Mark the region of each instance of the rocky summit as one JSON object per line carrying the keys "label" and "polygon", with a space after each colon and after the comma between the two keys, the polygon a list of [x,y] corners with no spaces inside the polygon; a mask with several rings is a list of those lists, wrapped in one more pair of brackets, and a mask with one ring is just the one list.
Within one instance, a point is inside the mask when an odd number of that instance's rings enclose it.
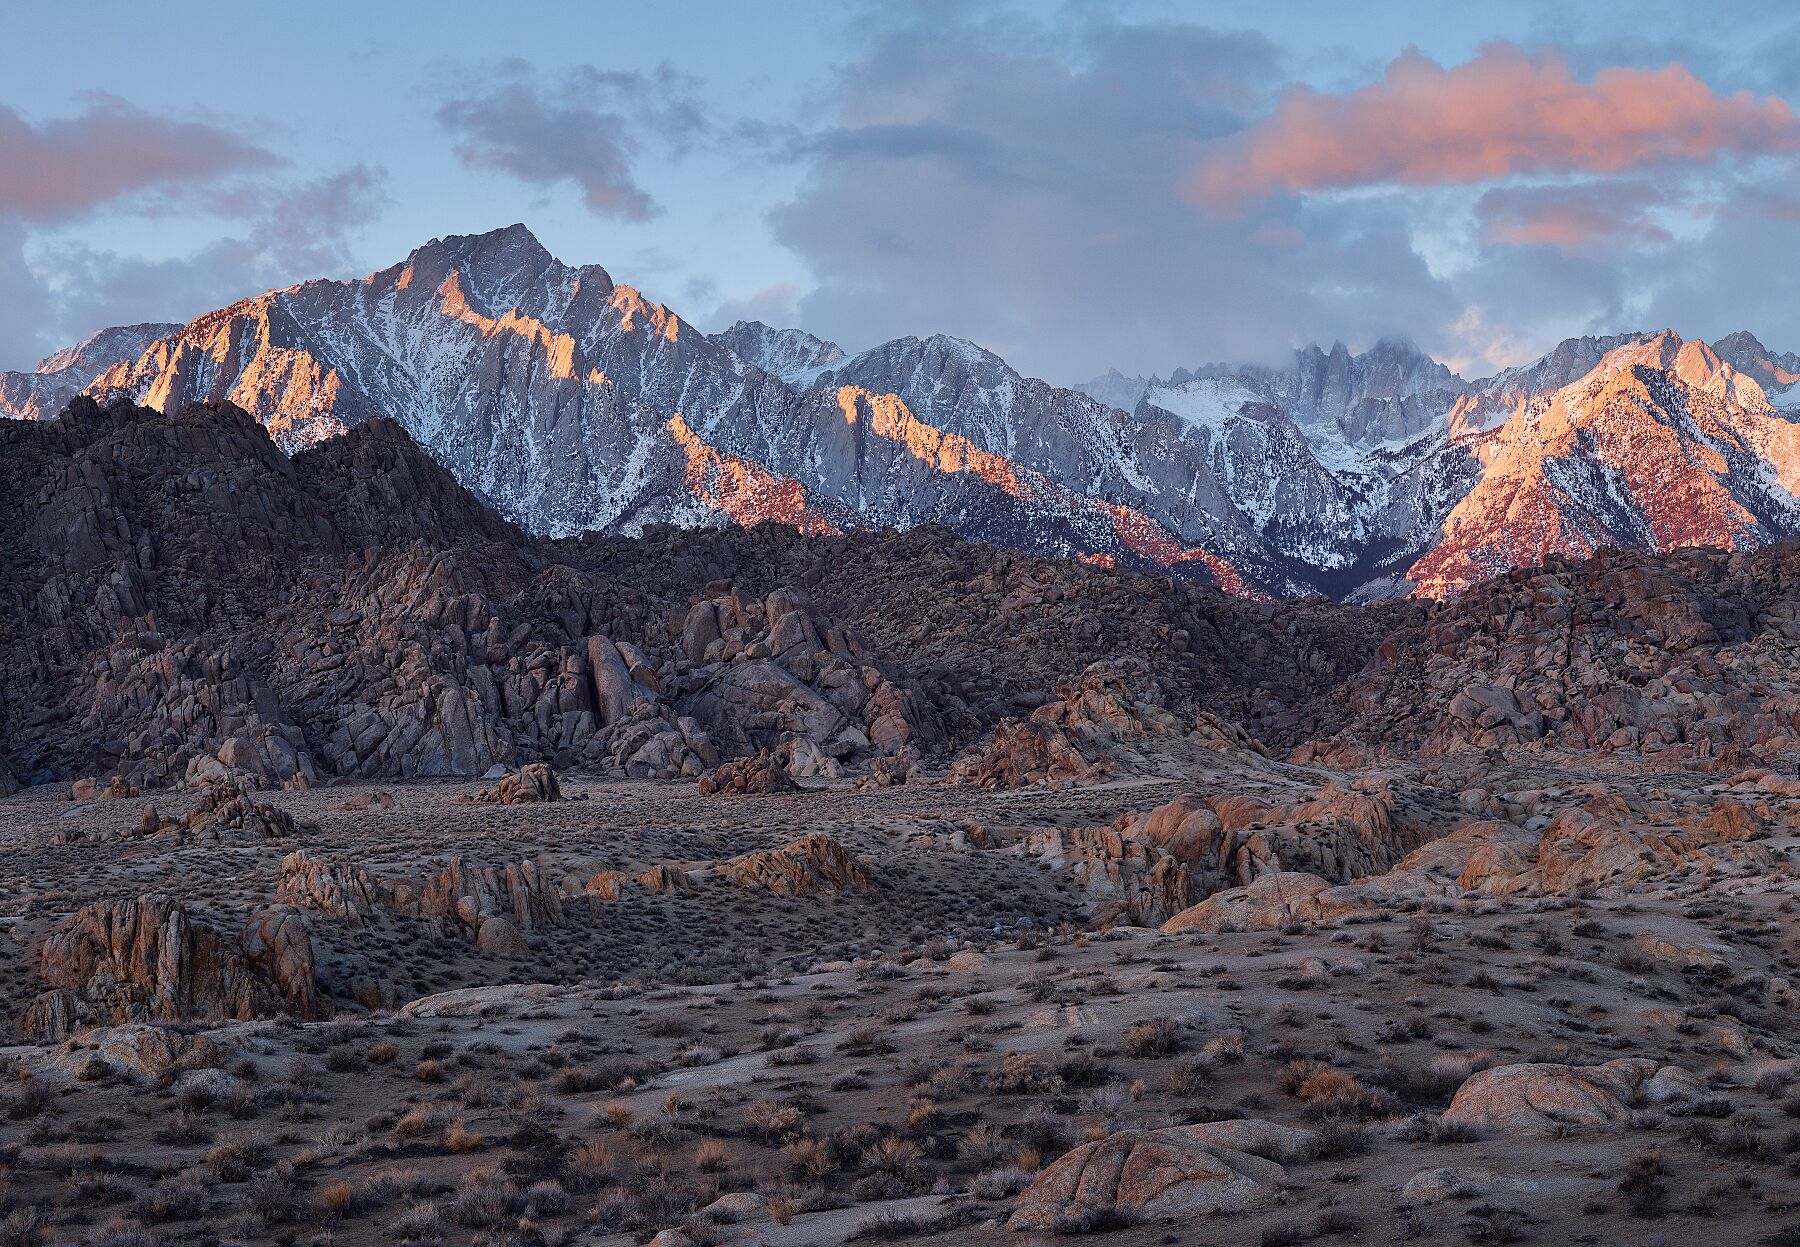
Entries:
{"label": "rocky summit", "polygon": [[385,415],[456,479],[506,518],[539,535],[639,534],[654,525],[749,525],[772,519],[814,534],[940,526],[964,538],[1040,555],[1148,569],[1249,597],[1444,598],[1507,569],[1614,547],[1664,553],[1694,544],[1748,550],[1800,533],[1800,362],[1739,331],[1709,344],[1666,331],[1570,339],[1531,363],[1468,381],[1398,337],[1355,355],[1340,343],[1297,351],[1288,367],[1212,364],[1159,377],[1106,376],[1069,389],[1024,376],[980,345],[944,335],[895,339],[856,354],[803,332],[744,320],[710,336],[598,265],[568,266],[518,225],[484,234],[436,239],[364,280],[316,280],[258,295],[187,322],[110,328],[24,372],[0,374],[0,414],[47,420],[78,395],[130,401],[175,415],[193,403],[230,402],[250,413],[290,455]]}
{"label": "rocky summit", "polygon": [[[958,1247],[1080,1234],[1135,1247],[1174,1241],[1637,1242],[1651,1223],[1716,1242],[1787,1242],[1800,1094],[1800,545],[1747,503],[1739,544],[1540,549],[1491,577],[1480,546],[1425,554],[1459,591],[1358,604],[1265,595],[1152,558],[1057,557],[1012,539],[976,542],[933,502],[904,525],[875,527],[842,497],[728,456],[697,412],[675,429],[676,480],[776,507],[682,528],[702,512],[639,507],[630,532],[546,520],[541,506],[587,506],[579,490],[510,496],[468,481],[418,407],[258,410],[247,392],[139,404],[116,387],[0,428],[0,843],[7,1241],[295,1242],[312,1233],[400,1243],[823,1244],[882,1238]],[[1591,387],[1598,407],[1526,398],[1501,422],[1451,375],[1389,343],[1374,359],[1320,351],[1257,384],[1385,440],[1427,437],[1445,395],[1486,438],[1521,416],[1568,430],[1555,471],[1533,478],[1523,441],[1495,459],[1554,532],[1568,533],[1540,485],[1623,429],[1655,446],[1670,412],[1721,430],[1780,382],[1784,363],[1745,344],[1635,340],[1573,348],[1544,371]],[[585,295],[673,349],[728,352],[767,397],[867,364],[823,344],[739,324],[715,345],[587,273]],[[954,365],[992,379],[999,362],[941,340],[884,347],[893,389],[859,388],[840,411],[845,428],[949,456],[912,485],[974,490],[941,465],[978,449],[923,433],[899,379]],[[1732,508],[1772,478],[1721,452],[1720,474],[1659,479],[1657,499]],[[474,291],[517,261],[489,238],[457,263],[391,275],[392,290]],[[933,397],[990,440],[1008,429],[980,388]],[[181,335],[158,337],[183,385],[219,380]],[[1220,386],[1206,373],[1145,386],[1138,409]],[[490,363],[557,390],[510,338]],[[511,304],[577,279],[546,268]],[[595,344],[570,340],[566,367],[598,368]],[[43,375],[95,367],[93,346]],[[363,296],[302,286],[281,299]]]}

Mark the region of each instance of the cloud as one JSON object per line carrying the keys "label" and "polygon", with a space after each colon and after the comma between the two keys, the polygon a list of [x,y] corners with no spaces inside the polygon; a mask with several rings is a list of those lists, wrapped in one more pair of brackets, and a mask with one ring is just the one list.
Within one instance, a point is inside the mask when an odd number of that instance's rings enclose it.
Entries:
{"label": "cloud", "polygon": [[45,353],[111,325],[151,321],[184,320],[255,293],[315,277],[347,272],[353,264],[352,240],[387,204],[384,172],[361,165],[311,180],[274,179],[235,184],[208,202],[216,214],[228,220],[221,237],[189,253],[156,259],[63,239],[35,239],[22,220],[0,216],[0,367],[24,367]]}
{"label": "cloud", "polygon": [[979,341],[1029,373],[1068,383],[1106,370],[1163,371],[1212,359],[1276,360],[1309,338],[1360,340],[1455,321],[1461,308],[1412,247],[1406,218],[1390,204],[1279,204],[1257,220],[1215,219],[1196,213],[1181,195],[1180,174],[1200,160],[1211,142],[1241,130],[1271,105],[1267,84],[1283,81],[1282,53],[1264,37],[1178,24],[1127,25],[1108,19],[1077,22],[1054,33],[1019,16],[974,20],[951,8],[928,20],[890,21],[839,72],[823,105],[826,122],[792,145],[806,172],[800,190],[769,218],[777,239],[805,263],[815,283],[800,299],[800,326],[855,349],[905,334],[951,333]]}
{"label": "cloud", "polygon": [[1484,247],[1547,246],[1566,253],[1588,252],[1619,245],[1660,248],[1675,242],[1675,234],[1655,218],[1674,206],[1668,186],[1640,180],[1607,180],[1567,186],[1505,186],[1486,191],[1474,207]]}
{"label": "cloud", "polygon": [[51,308],[49,294],[36,274],[31,271],[24,254],[26,230],[19,220],[0,217],[0,367],[7,366],[8,361],[24,366],[46,353],[43,327]]}
{"label": "cloud", "polygon": [[1785,276],[1786,258],[1800,251],[1800,172],[1791,171],[1736,189],[1713,207],[1705,235],[1681,246],[1677,264],[1665,257],[1640,259],[1638,279],[1642,292],[1635,314],[1645,325],[1671,325],[1687,335],[1714,339],[1740,329],[1750,329],[1775,350],[1800,350],[1800,307]]}
{"label": "cloud", "polygon": [[1192,170],[1186,192],[1197,203],[1234,209],[1266,193],[1384,185],[1471,184],[1531,174],[1614,174],[1675,161],[1709,161],[1728,154],[1749,156],[1800,151],[1800,120],[1780,98],[1717,94],[1678,62],[1654,69],[1614,67],[1597,70],[1589,82],[1579,81],[1562,58],[1550,50],[1533,56],[1508,43],[1490,43],[1469,63],[1446,69],[1414,49],[1389,64],[1384,80],[1346,94],[1326,94],[1301,85],[1288,89],[1268,118],[1222,143]]}
{"label": "cloud", "polygon": [[187,255],[155,260],[72,243],[45,247],[38,263],[55,292],[55,322],[62,338],[74,340],[107,325],[154,320],[183,320],[256,293],[316,277],[341,274],[353,263],[350,241],[387,203],[384,173],[361,165],[333,175],[267,188],[256,201],[242,203],[240,228]]}
{"label": "cloud", "polygon": [[791,283],[777,283],[756,290],[745,296],[725,299],[697,317],[696,322],[709,332],[719,332],[739,321],[758,321],[777,328],[792,327],[800,320],[799,306],[800,290]]}
{"label": "cloud", "polygon": [[[226,124],[153,114],[113,95],[88,93],[72,116],[35,122],[0,104],[0,211],[0,365],[26,365],[45,352],[109,325],[192,316],[253,292],[342,268],[348,257],[348,240],[386,203],[381,170],[359,165],[333,175],[303,181],[285,173],[286,160]],[[71,239],[70,229],[117,223],[131,218],[221,221],[222,237],[192,253],[164,260],[124,254]]]}
{"label": "cloud", "polygon": [[649,144],[679,156],[708,131],[709,124],[694,97],[692,81],[665,64],[650,74],[602,71],[589,65],[557,74],[552,85],[525,63],[512,59],[490,73],[477,91],[448,98],[436,112],[437,121],[454,136],[453,153],[466,168],[502,172],[532,186],[549,187],[568,182],[579,188],[586,207],[596,215],[643,222],[658,214],[658,204],[636,181],[635,162]]}
{"label": "cloud", "polygon": [[229,174],[266,170],[280,163],[276,155],[227,129],[201,122],[180,120],[148,113],[104,92],[84,95],[84,110],[74,116],[33,123],[11,107],[0,105],[0,167],[8,171],[0,181],[0,213],[39,223],[63,220],[137,192],[211,182]]}

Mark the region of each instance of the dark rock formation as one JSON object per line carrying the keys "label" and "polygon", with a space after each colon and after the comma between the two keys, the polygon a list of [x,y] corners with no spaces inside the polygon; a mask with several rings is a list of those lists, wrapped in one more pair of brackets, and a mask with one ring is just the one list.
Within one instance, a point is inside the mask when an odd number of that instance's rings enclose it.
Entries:
{"label": "dark rock formation", "polygon": [[234,941],[191,919],[182,905],[166,897],[146,896],[129,901],[99,902],[83,907],[44,940],[35,955],[39,974],[50,990],[29,1007],[23,1029],[38,1039],[62,1039],[74,1026],[218,1019],[242,1020],[282,1012],[313,1017],[319,1004],[313,980],[310,944],[304,924],[294,914],[268,910],[252,916],[241,940]]}

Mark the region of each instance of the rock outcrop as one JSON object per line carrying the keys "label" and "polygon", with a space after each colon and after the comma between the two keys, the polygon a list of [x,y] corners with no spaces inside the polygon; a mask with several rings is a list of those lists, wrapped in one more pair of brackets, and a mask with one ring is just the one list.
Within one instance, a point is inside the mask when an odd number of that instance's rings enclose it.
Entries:
{"label": "rock outcrop", "polygon": [[1283,929],[1301,923],[1329,923],[1378,910],[1415,907],[1423,903],[1460,896],[1461,889],[1425,875],[1397,871],[1336,884],[1317,876],[1298,872],[1279,872],[1261,876],[1247,886],[1218,892],[1165,922],[1161,929],[1167,933],[1196,932],[1217,933]]}
{"label": "rock outcrop", "polygon": [[1477,820],[1415,850],[1397,865],[1397,873],[1423,875],[1486,895],[1566,895],[1627,888],[1691,875],[1725,863],[1767,871],[1777,866],[1778,854],[1759,842],[1770,834],[1768,825],[1744,800],[1720,796],[1703,815],[1687,814],[1595,785],[1577,791],[1533,832],[1511,822]]}
{"label": "rock outcrop", "polygon": [[869,872],[845,846],[823,833],[811,833],[772,850],[747,854],[716,863],[710,872],[737,887],[762,889],[783,896],[829,895],[850,890],[867,891],[874,886]]}
{"label": "rock outcrop", "polygon": [[[1156,765],[1145,753],[1153,742],[1166,743],[1185,734],[1183,724],[1163,706],[1134,663],[1097,663],[1059,688],[1056,696],[1035,709],[1024,721],[1007,720],[996,726],[990,738],[957,760],[952,770],[952,779],[994,789],[1092,782],[1116,773],[1150,773]],[[1207,743],[1217,745],[1224,725],[1211,715],[1199,726]]]}
{"label": "rock outcrop", "polygon": [[702,796],[727,795],[766,795],[795,791],[798,787],[788,772],[774,756],[765,751],[747,758],[723,764],[719,768],[700,777],[697,789]]}
{"label": "rock outcrop", "polygon": [[1282,871],[1315,874],[1336,882],[1389,870],[1435,834],[1434,820],[1413,809],[1393,777],[1377,773],[1346,783],[1332,781],[1303,801],[1281,802],[1227,792],[1183,797],[1145,813],[1121,816],[1114,828],[1122,837],[1157,847],[1190,867],[1198,894],[1249,884],[1259,876]]}
{"label": "rock outcrop", "polygon": [[1158,926],[1191,906],[1195,894],[1189,866],[1152,842],[1123,835],[1116,829],[1077,828],[1073,829],[1046,828],[1027,833],[1017,850],[1042,862],[1047,868],[1067,874],[1085,893],[1092,921],[1097,925]]}
{"label": "rock outcrop", "polygon": [[241,941],[234,941],[191,919],[182,905],[165,897],[146,896],[128,901],[99,902],[83,907],[44,940],[35,955],[39,975],[51,990],[29,1007],[24,1028],[39,1039],[60,1039],[76,1026],[217,1019],[246,1019],[282,1012],[312,1017],[319,1003],[311,977],[311,955],[304,925],[291,925],[294,915],[255,914]]}
{"label": "rock outcrop", "polygon": [[529,947],[526,937],[541,928],[562,922],[563,910],[559,885],[542,858],[498,867],[465,866],[460,857],[452,857],[444,868],[417,887],[395,882],[389,884],[390,903],[398,910],[432,919],[450,931],[460,931],[485,952],[523,954]]}
{"label": "rock outcrop", "polygon": [[486,804],[522,804],[562,800],[559,780],[554,770],[542,763],[532,763],[501,777],[494,788],[482,790],[472,796],[458,799],[471,803]]}
{"label": "rock outcrop", "polygon": [[1123,1131],[1080,1145],[1047,1167],[1019,1197],[1008,1223],[1011,1229],[1043,1231],[1079,1227],[1087,1216],[1116,1213],[1156,1220],[1193,1218],[1250,1211],[1272,1202],[1286,1176],[1283,1165],[1215,1140],[1208,1125],[1147,1131]]}
{"label": "rock outcrop", "polygon": [[1800,564],[1791,541],[1744,553],[1688,547],[1660,555],[1605,549],[1582,561],[1551,554],[1540,567],[1506,573],[1408,621],[1381,645],[1364,672],[1308,707],[1284,733],[1288,739],[1325,738],[1426,755],[1521,748],[1595,750],[1705,766],[1715,758],[1776,753],[1800,743],[1800,699],[1785,652],[1800,632]]}
{"label": "rock outcrop", "polygon": [[303,851],[295,851],[282,859],[274,897],[277,903],[311,908],[351,927],[360,927],[374,919],[384,898],[384,891],[364,868],[334,863],[310,856]]}
{"label": "rock outcrop", "polygon": [[317,829],[298,821],[275,805],[258,800],[251,791],[232,783],[215,782],[204,784],[198,808],[182,818],[172,831],[186,841],[219,843],[294,840]]}

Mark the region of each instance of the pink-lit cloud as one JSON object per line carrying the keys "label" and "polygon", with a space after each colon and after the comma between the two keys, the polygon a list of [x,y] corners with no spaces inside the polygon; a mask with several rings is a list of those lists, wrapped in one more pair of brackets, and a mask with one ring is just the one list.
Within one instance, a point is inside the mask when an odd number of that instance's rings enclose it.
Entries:
{"label": "pink-lit cloud", "polygon": [[83,111],[71,116],[34,123],[9,106],[0,105],[0,186],[0,214],[41,222],[64,219],[134,192],[209,182],[225,175],[273,166],[280,162],[271,152],[221,127],[197,121],[184,121],[149,113],[111,95],[96,92],[85,97]]}
{"label": "pink-lit cloud", "polygon": [[1652,183],[1627,180],[1608,180],[1563,186],[1498,187],[1485,192],[1475,208],[1483,246],[1548,246],[1567,253],[1590,251],[1614,245],[1661,247],[1673,242],[1673,233],[1654,218],[1668,204],[1669,196]]}
{"label": "pink-lit cloud", "polygon": [[1523,174],[1614,174],[1674,161],[1707,161],[1727,156],[1800,152],[1800,118],[1779,98],[1716,93],[1678,62],[1656,69],[1606,68],[1584,83],[1553,51],[1531,55],[1511,43],[1491,43],[1466,64],[1445,68],[1415,50],[1390,62],[1383,80],[1346,94],[1326,94],[1301,85],[1286,91],[1270,116],[1224,141],[1185,180],[1184,191],[1194,203],[1233,208],[1266,193],[1395,184],[1420,185],[1471,184]]}

